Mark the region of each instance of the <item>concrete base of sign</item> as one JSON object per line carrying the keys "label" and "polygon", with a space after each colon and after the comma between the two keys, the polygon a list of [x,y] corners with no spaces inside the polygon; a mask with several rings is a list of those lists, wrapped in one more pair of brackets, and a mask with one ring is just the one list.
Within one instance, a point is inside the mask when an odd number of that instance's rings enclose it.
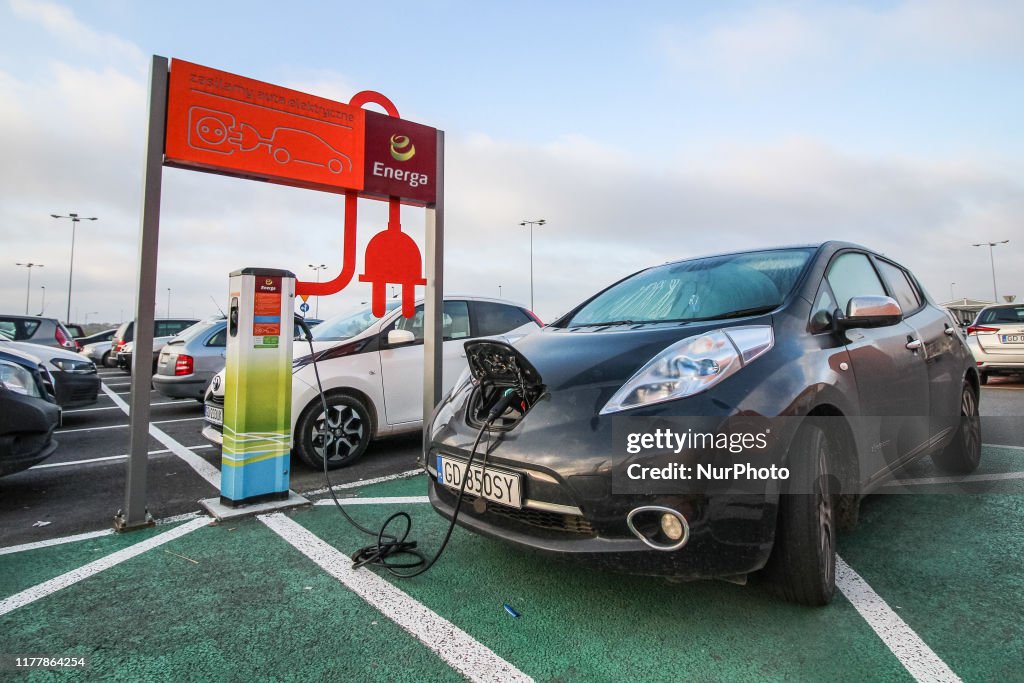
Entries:
{"label": "concrete base of sign", "polygon": [[207,512],[219,521],[233,519],[311,504],[309,500],[289,490],[287,499],[274,501],[270,501],[249,505],[243,505],[236,507],[230,507],[222,503],[219,498],[202,499],[199,502]]}

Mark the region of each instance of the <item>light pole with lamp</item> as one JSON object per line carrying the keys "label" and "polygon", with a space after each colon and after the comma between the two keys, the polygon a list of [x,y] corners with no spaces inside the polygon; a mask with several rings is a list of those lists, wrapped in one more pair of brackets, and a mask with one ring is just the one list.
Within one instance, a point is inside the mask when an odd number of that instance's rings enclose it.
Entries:
{"label": "light pole with lamp", "polygon": [[64,218],[72,220],[72,236],[68,288],[68,299],[65,323],[70,322],[71,299],[73,270],[74,250],[75,236],[77,223],[83,220],[94,221],[99,219],[96,217],[81,217],[76,213],[70,213],[66,215],[51,214],[51,218],[60,219]]}
{"label": "light pole with lamp", "polygon": [[976,247],[989,245],[990,251],[990,257],[993,285],[993,302],[998,304],[998,297],[996,281],[996,277],[994,263],[994,247],[1001,244],[1005,244],[1009,242],[1009,239],[997,242],[991,242],[975,243],[971,245]]}
{"label": "light pole with lamp", "polygon": [[26,267],[28,275],[27,277],[26,296],[25,316],[29,314],[29,303],[32,267],[43,267],[45,265],[31,262],[23,263],[18,262],[15,266]]}
{"label": "light pole with lamp", "polygon": [[[323,264],[316,265],[312,264],[308,264],[309,268],[314,270],[316,274],[316,282],[319,283],[320,279],[320,271],[326,269],[327,265]],[[319,317],[318,311],[319,301],[319,295],[316,298],[316,306],[315,310],[314,317],[318,319]]]}
{"label": "light pole with lamp", "polygon": [[530,306],[531,312],[534,308],[533,255],[533,230],[534,226],[543,226],[547,222],[543,218],[535,221],[529,221],[527,220],[521,221],[520,225],[524,227],[528,225],[530,226],[530,299],[531,303]]}

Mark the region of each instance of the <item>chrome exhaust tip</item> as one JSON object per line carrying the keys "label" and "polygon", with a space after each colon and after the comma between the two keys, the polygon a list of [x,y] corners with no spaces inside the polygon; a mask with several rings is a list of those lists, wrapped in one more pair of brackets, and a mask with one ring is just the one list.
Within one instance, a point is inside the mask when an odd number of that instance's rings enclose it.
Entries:
{"label": "chrome exhaust tip", "polygon": [[689,527],[685,517],[677,511],[671,508],[660,506],[644,506],[633,509],[627,516],[626,522],[630,531],[648,546],[658,551],[675,551],[685,546],[689,538]]}

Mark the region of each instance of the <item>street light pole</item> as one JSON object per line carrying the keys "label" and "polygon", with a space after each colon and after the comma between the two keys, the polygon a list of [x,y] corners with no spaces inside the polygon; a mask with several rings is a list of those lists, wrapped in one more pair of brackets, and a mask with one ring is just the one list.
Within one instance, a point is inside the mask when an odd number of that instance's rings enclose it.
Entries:
{"label": "street light pole", "polygon": [[45,286],[41,286],[41,300],[40,311],[39,315],[42,316],[45,310],[45,290],[46,290]]}
{"label": "street light pole", "polygon": [[30,262],[26,263],[17,262],[15,266],[26,267],[28,275],[27,277],[26,298],[25,315],[29,315],[29,303],[31,280],[31,269],[34,267],[44,267],[43,264],[34,263]]}
{"label": "street light pole", "polygon": [[[323,264],[316,265],[312,264],[308,264],[309,268],[314,270],[316,274],[316,282],[319,283],[320,275],[320,271],[326,269],[327,265]],[[316,306],[315,310],[314,317],[318,319],[319,317],[318,309],[319,303],[319,295],[317,295],[316,300]]]}
{"label": "street light pole", "polygon": [[525,220],[520,223],[521,226],[530,226],[530,306],[531,312],[534,308],[534,289],[533,266],[533,226],[543,226],[546,222],[543,218],[535,221],[529,221]]}
{"label": "street light pole", "polygon": [[65,218],[71,220],[73,228],[72,233],[71,251],[69,272],[67,309],[66,314],[65,323],[70,322],[71,299],[73,271],[74,252],[75,236],[77,223],[83,220],[96,221],[98,217],[81,217],[76,213],[70,213],[66,215],[51,214],[51,217],[58,219]]}
{"label": "street light pole", "polygon": [[170,307],[171,295],[171,288],[167,287],[167,302],[166,317],[169,318],[171,317]]}
{"label": "street light pole", "polygon": [[994,247],[1001,244],[1005,244],[1009,242],[1009,239],[997,242],[991,242],[975,243],[971,245],[976,247],[981,246],[989,246],[990,250],[990,259],[993,284],[993,299],[994,303],[998,303],[998,295],[996,281],[996,276],[994,264]]}
{"label": "street light pole", "polygon": [[951,297],[950,301],[953,301],[955,298],[954,292],[954,288],[955,282],[951,282],[950,285]]}

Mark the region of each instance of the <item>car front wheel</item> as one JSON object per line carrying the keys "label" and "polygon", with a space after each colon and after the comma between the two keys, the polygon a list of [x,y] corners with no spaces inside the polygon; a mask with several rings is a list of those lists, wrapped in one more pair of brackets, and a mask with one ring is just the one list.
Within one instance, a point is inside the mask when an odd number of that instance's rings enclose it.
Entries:
{"label": "car front wheel", "polygon": [[789,601],[810,606],[822,606],[831,602],[835,590],[837,497],[831,473],[835,456],[824,431],[812,422],[806,422],[799,430],[790,449],[789,466],[791,474],[789,493],[780,496],[775,543],[765,571],[775,590]]}
{"label": "car front wheel", "polygon": [[325,417],[322,403],[318,400],[311,403],[304,411],[297,424],[295,438],[297,454],[303,462],[312,467],[322,470],[326,459],[327,469],[335,469],[350,465],[365,453],[373,434],[372,420],[363,402],[353,396],[335,393],[326,396],[328,411]]}

